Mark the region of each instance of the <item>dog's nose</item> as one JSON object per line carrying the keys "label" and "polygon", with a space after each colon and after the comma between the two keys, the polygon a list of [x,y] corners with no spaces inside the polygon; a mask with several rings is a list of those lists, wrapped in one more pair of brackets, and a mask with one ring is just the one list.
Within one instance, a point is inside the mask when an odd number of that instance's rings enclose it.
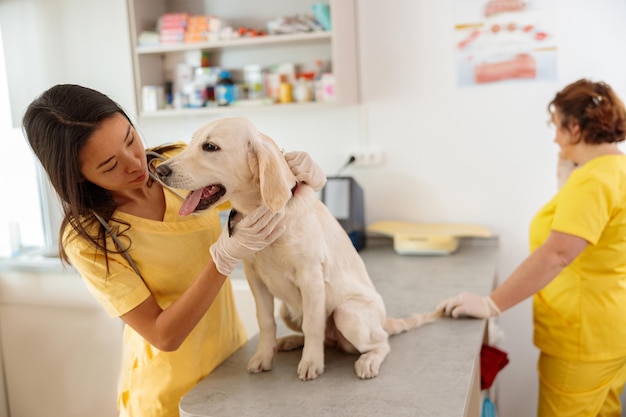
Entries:
{"label": "dog's nose", "polygon": [[172,172],[172,170],[166,164],[162,164],[156,167],[156,171],[160,179],[164,179],[170,176]]}

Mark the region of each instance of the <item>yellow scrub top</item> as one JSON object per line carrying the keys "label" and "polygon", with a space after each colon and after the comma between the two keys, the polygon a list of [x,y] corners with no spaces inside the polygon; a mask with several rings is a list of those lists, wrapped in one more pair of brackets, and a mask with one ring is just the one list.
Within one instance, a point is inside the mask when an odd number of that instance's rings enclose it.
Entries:
{"label": "yellow scrub top", "polygon": [[588,241],[588,247],[548,285],[534,296],[534,343],[544,353],[568,360],[589,361],[608,360],[626,356],[626,155],[606,155],[593,159],[574,171],[562,189],[535,216],[530,227],[530,250],[534,250],[546,240],[551,230],[578,236]]}
{"label": "yellow scrub top", "polygon": [[[64,247],[73,265],[81,274],[90,292],[111,316],[121,316],[136,307],[152,294],[162,309],[168,308],[187,289],[210,259],[209,247],[218,237],[222,229],[217,210],[208,210],[203,213],[182,217],[177,214],[183,200],[166,190],[166,210],[163,222],[140,218],[126,213],[116,212],[113,216],[131,224],[131,228],[123,233],[121,240],[127,245],[126,235],[132,242],[129,252],[144,279],[136,274],[122,254],[109,254],[109,274],[107,275],[103,254],[81,239],[71,239]],[[179,416],[178,405],[182,396],[247,341],[247,336],[236,309],[230,280],[226,280],[212,306],[176,351],[163,353],[151,345],[129,326],[124,325],[122,366],[118,391],[118,405],[121,416],[146,417]]]}

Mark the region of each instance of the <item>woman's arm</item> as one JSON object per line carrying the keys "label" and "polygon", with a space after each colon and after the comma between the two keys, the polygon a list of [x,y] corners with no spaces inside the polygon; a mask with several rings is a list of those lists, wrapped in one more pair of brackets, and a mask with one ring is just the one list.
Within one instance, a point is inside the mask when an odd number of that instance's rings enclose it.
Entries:
{"label": "woman's arm", "polygon": [[135,308],[120,317],[121,319],[146,339],[151,344],[162,351],[172,351],[178,348],[204,315],[215,299],[221,287],[239,261],[262,249],[276,240],[284,232],[285,227],[282,223],[284,213],[272,213],[268,208],[263,206],[243,218],[235,227],[231,237],[227,229],[223,229],[218,239],[210,248],[212,258],[180,298],[165,309],[161,309],[154,297],[150,296]]}
{"label": "woman's arm", "polygon": [[485,297],[469,293],[462,293],[454,297],[442,301],[437,308],[445,314],[456,318],[463,315],[479,318],[487,318],[498,315],[539,291],[549,283],[587,247],[588,242],[582,238],[553,230],[546,241],[526,258],[501,285],[494,290],[489,296]]}
{"label": "woman's arm", "polygon": [[513,272],[510,277],[491,293],[491,298],[502,312],[534,294],[546,286],[587,247],[588,242],[580,237],[552,230],[547,240],[524,260]]}
{"label": "woman's arm", "polygon": [[214,263],[210,261],[181,297],[165,310],[161,309],[153,296],[149,296],[146,300],[129,312],[121,316],[122,320],[147,340],[150,344],[163,351],[174,351],[178,348],[204,315],[212,304],[226,279],[224,275],[218,272]]}

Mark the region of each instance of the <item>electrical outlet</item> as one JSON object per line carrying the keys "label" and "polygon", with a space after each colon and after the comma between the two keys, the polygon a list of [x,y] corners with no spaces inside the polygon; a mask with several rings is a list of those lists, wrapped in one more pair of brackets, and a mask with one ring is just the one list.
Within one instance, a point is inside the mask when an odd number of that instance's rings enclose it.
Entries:
{"label": "electrical outlet", "polygon": [[355,166],[366,167],[370,167],[379,166],[384,164],[384,154],[382,151],[369,149],[370,150],[363,150],[355,152],[351,155],[355,158],[353,164]]}

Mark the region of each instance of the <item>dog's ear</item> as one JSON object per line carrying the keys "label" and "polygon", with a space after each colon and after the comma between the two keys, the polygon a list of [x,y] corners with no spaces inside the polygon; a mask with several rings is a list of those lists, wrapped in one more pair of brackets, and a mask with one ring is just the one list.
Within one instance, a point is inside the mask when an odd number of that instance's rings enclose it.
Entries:
{"label": "dog's ear", "polygon": [[279,212],[289,200],[292,195],[291,189],[296,183],[296,179],[289,167],[280,150],[271,138],[261,133],[260,132],[253,151],[256,155],[260,186],[261,196],[265,204],[272,212]]}

